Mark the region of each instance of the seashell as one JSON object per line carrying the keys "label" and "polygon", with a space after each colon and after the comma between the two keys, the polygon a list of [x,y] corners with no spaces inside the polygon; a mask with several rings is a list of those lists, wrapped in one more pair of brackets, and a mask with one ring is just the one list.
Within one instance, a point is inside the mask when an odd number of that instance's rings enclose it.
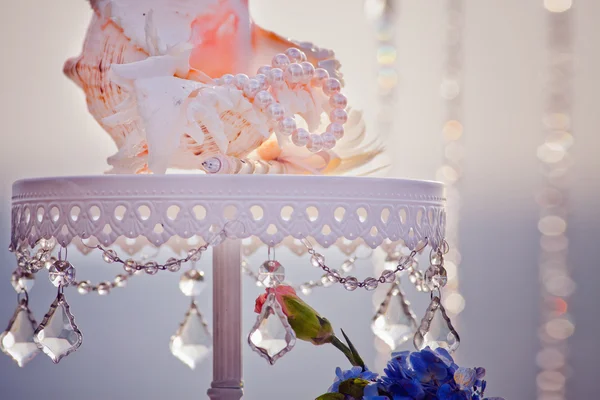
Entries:
{"label": "seashell", "polygon": [[[219,77],[229,73],[244,73],[251,76],[264,64],[269,64],[273,56],[291,47],[300,48],[314,67],[327,69],[330,77],[341,80],[340,65],[332,51],[318,48],[309,43],[294,42],[257,26],[250,19],[247,0],[118,0],[91,0],[94,13],[80,56],[66,62],[63,72],[84,90],[90,113],[115,141],[119,151],[108,159],[112,173],[163,173],[169,168],[204,170],[203,162],[217,157],[229,173],[320,173],[342,163],[343,156],[330,151],[308,154],[295,148],[287,138],[277,134],[277,146],[282,147],[277,157],[266,160],[260,158],[269,152],[258,151],[267,139],[275,137],[275,128],[266,111],[253,97],[257,93],[230,85]],[[308,85],[295,87],[287,85],[270,89],[274,100],[285,106],[286,115],[300,115],[310,132],[322,129],[322,116],[330,111],[328,100],[321,89]],[[261,86],[267,84],[268,78],[256,76]]]}

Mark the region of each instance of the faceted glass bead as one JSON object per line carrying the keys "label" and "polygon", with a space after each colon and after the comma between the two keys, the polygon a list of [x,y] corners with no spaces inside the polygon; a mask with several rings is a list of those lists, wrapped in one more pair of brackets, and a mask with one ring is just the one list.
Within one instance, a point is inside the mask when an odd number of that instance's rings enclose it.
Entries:
{"label": "faceted glass bead", "polygon": [[155,275],[158,271],[158,264],[154,261],[150,261],[144,264],[144,268],[145,272],[149,275]]}
{"label": "faceted glass bead", "polygon": [[349,291],[354,291],[358,286],[358,282],[356,278],[354,277],[348,277],[350,278],[346,278],[346,280],[344,284],[344,287]]}
{"label": "faceted glass bead", "polygon": [[442,254],[438,252],[434,252],[431,256],[430,259],[431,265],[433,265],[438,266],[443,264],[443,256]]}
{"label": "faceted glass bead", "polygon": [[97,293],[102,296],[107,295],[110,293],[111,288],[111,284],[108,282],[102,282],[98,284],[97,289]]}
{"label": "faceted glass bead", "polygon": [[185,272],[180,278],[179,287],[181,291],[184,295],[189,297],[198,296],[203,290],[205,286],[204,281],[204,273],[195,269],[190,270]]}
{"label": "faceted glass bead", "polygon": [[169,258],[167,261],[166,265],[168,270],[171,272],[178,272],[181,268],[181,262],[175,258]]}
{"label": "faceted glass bead", "polygon": [[117,287],[125,287],[127,284],[127,276],[125,275],[120,274],[115,277],[114,282]]}
{"label": "faceted glass bead", "polygon": [[189,367],[194,370],[210,353],[212,348],[212,338],[207,326],[195,303],[193,303],[186,314],[185,318],[180,327],[175,335],[171,337],[170,346],[171,353]]}
{"label": "faceted glass bead", "polygon": [[328,275],[326,275],[330,282],[335,283],[339,282],[341,276],[337,270],[333,269],[326,274]]}
{"label": "faceted glass bead", "polygon": [[324,263],[324,256],[318,253],[316,253],[311,256],[311,264],[315,267],[320,268]]}
{"label": "faceted glass bead", "polygon": [[21,368],[38,354],[39,349],[33,339],[33,337],[37,324],[27,306],[23,300],[16,310],[8,326],[7,330],[0,334],[0,350],[11,357]]}
{"label": "faceted glass bead", "polygon": [[312,291],[312,289],[310,285],[306,284],[301,284],[300,287],[301,292],[305,295],[309,295]]}
{"label": "faceted glass bead", "polygon": [[373,333],[386,343],[393,352],[396,349],[411,338],[416,330],[417,326],[416,318],[399,287],[395,286],[388,294],[374,318],[371,326]]}
{"label": "faceted glass bead", "polygon": [[15,270],[11,276],[11,283],[16,292],[19,293],[25,291],[29,292],[34,285],[35,281],[35,277],[32,273],[26,272],[19,270]]}
{"label": "faceted glass bead", "polygon": [[68,286],[75,281],[75,269],[68,261],[64,260],[58,260],[50,267],[49,274],[49,278],[53,285],[57,287],[62,286]]}
{"label": "faceted glass bead", "polygon": [[277,286],[283,282],[285,278],[285,269],[278,261],[270,260],[265,262],[259,267],[258,280],[266,287],[272,288]]}
{"label": "faceted glass bead", "polygon": [[377,279],[370,277],[365,280],[365,288],[370,291],[375,290],[378,286],[379,283]]}
{"label": "faceted glass bead", "polygon": [[77,289],[80,294],[87,294],[91,292],[92,288],[91,282],[89,281],[82,281],[77,285]]}
{"label": "faceted glass bead", "polygon": [[433,349],[442,347],[452,353],[459,347],[460,341],[459,335],[454,328],[450,319],[447,314],[438,296],[433,297],[427,310],[414,337],[414,345],[419,351],[428,346]]}
{"label": "faceted glass bead", "polygon": [[425,274],[425,282],[431,291],[432,290],[437,289],[446,286],[448,280],[447,273],[446,269],[442,266],[438,266],[433,265],[428,268]]}
{"label": "faceted glass bead", "polygon": [[332,285],[333,283],[329,278],[328,274],[326,274],[321,277],[321,283],[323,287],[328,287]]}
{"label": "faceted glass bead", "polygon": [[127,259],[129,260],[126,260],[123,266],[124,270],[128,273],[133,273],[136,271],[137,263],[136,261],[132,259]]}
{"label": "faceted glass bead", "polygon": [[44,353],[48,355],[54,363],[57,363],[63,358],[79,348],[84,338],[75,323],[73,315],[70,312],[69,306],[62,294],[59,294],[41,323],[37,328],[34,335],[34,340]]}
{"label": "faceted glass bead", "polygon": [[103,255],[102,257],[104,262],[109,263],[113,263],[117,258],[117,254],[114,250],[110,249],[103,251]]}
{"label": "faceted glass bead", "polygon": [[202,253],[199,249],[192,249],[188,252],[188,256],[190,260],[190,261],[195,262],[199,261],[201,259]]}
{"label": "faceted glass bead", "polygon": [[291,350],[295,344],[296,340],[295,334],[273,293],[271,293],[264,304],[256,323],[250,333],[248,339],[250,347],[268,361],[272,365],[281,357]]}
{"label": "faceted glass bead", "polygon": [[394,271],[390,270],[384,270],[381,276],[383,277],[386,283],[390,283],[394,281],[396,279],[396,275]]}
{"label": "faceted glass bead", "polygon": [[354,267],[355,266],[353,258],[348,260],[344,261],[341,266],[342,271],[346,272],[350,272]]}

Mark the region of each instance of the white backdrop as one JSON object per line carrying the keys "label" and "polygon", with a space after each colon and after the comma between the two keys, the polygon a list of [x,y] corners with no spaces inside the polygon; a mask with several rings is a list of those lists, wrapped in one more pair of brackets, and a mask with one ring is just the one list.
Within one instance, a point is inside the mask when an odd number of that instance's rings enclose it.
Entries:
{"label": "white backdrop", "polygon": [[[489,371],[490,395],[501,395],[511,400],[534,399],[539,301],[537,269],[537,211],[532,192],[541,184],[534,151],[541,140],[540,70],[543,66],[544,12],[541,0],[466,0],[466,5],[465,164],[462,198],[461,233],[463,259],[461,280],[467,303],[460,326],[463,341],[458,356],[465,365],[484,365]],[[0,69],[0,110],[3,144],[0,148],[1,240],[8,245],[10,185],[15,179],[33,176],[102,173],[106,168],[105,160],[116,148],[86,112],[83,94],[60,73],[65,59],[78,54],[91,11],[84,0],[6,1],[0,2],[0,31],[3,41]],[[105,298],[71,296],[73,311],[86,338],[82,350],[55,367],[42,355],[21,371],[6,357],[0,357],[0,398],[20,400],[38,398],[61,399],[202,398],[210,378],[210,362],[192,373],[168,353],[168,339],[185,313],[186,299],[177,292],[175,276],[144,278]],[[571,179],[573,211],[568,228],[572,252],[570,258],[578,285],[570,312],[576,320],[576,331],[571,341],[573,370],[568,399],[594,398],[599,329],[596,282],[600,252],[595,241],[600,235],[600,169],[597,100],[600,89],[600,57],[597,44],[600,1],[574,0],[576,65],[573,155],[576,161]],[[443,8],[438,2],[402,0],[397,32],[401,81],[395,128],[385,143],[394,156],[391,175],[432,179],[441,159],[439,86],[442,60]],[[365,21],[360,0],[305,0],[300,2],[251,0],[253,16],[264,26],[289,36],[335,49],[344,66],[348,94],[354,105],[365,110],[369,126],[375,126],[374,41],[371,26]],[[335,366],[345,363],[332,348],[315,348],[303,343],[273,369],[247,350],[245,364],[247,399],[309,399],[328,388]],[[308,300],[337,326],[348,329],[368,360],[375,356],[368,326],[372,304],[367,294],[348,293],[338,288],[317,293]],[[15,261],[7,251],[0,253],[0,320],[8,320],[16,303],[9,279]],[[52,300],[53,291],[42,278],[32,293],[33,309],[39,321]],[[259,291],[246,281],[245,296],[247,307],[244,323],[248,330],[252,322],[253,299]],[[305,264],[288,257],[289,270],[303,278]],[[92,267],[81,273],[108,278],[108,272]],[[415,302],[420,315],[425,299]],[[211,293],[203,295],[205,310]],[[307,278],[315,271],[305,269]]]}

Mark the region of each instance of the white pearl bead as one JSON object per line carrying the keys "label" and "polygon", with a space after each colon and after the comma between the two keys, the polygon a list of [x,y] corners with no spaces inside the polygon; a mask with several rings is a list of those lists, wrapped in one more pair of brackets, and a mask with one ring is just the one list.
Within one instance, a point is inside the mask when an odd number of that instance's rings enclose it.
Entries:
{"label": "white pearl bead", "polygon": [[298,128],[292,135],[291,139],[294,144],[301,147],[306,145],[309,141],[310,133],[306,130],[302,128]]}
{"label": "white pearl bead", "polygon": [[254,104],[258,106],[259,108],[264,109],[274,102],[274,100],[272,95],[267,91],[264,91],[264,90],[257,93],[254,99]]}
{"label": "white pearl bead", "polygon": [[283,85],[284,83],[284,73],[282,69],[280,68],[274,68],[269,72],[268,79],[269,83],[273,86],[275,87],[279,87]]}
{"label": "white pearl bead", "polygon": [[321,133],[321,137],[323,149],[329,150],[335,147],[336,143],[336,139],[334,135],[330,132],[326,132],[322,134]]}
{"label": "white pearl bead", "polygon": [[316,87],[322,87],[324,83],[328,78],[329,80],[329,74],[327,70],[322,68],[316,68],[315,71],[314,76],[311,82],[312,85]]}
{"label": "white pearl bead", "polygon": [[269,116],[272,120],[279,121],[283,119],[285,115],[285,110],[284,108],[281,104],[277,103],[273,103],[275,104],[271,104],[267,109],[267,112]]}
{"label": "white pearl bead", "polygon": [[315,153],[321,151],[323,148],[323,141],[320,135],[316,134],[310,134],[308,142],[306,146],[309,151]]}
{"label": "white pearl bead", "polygon": [[326,131],[330,133],[332,133],[336,140],[340,140],[344,135],[344,128],[342,124],[336,123],[332,123],[327,127]]}
{"label": "white pearl bead", "polygon": [[215,86],[222,86],[223,84],[223,80],[220,78],[217,78],[213,79],[213,82]]}
{"label": "white pearl bead", "polygon": [[268,76],[269,73],[272,68],[270,65],[263,65],[258,69],[257,74],[263,74]]}
{"label": "white pearl bead", "polygon": [[249,77],[245,74],[240,73],[240,74],[235,75],[234,82],[235,86],[239,89],[242,90],[248,81],[249,81]]}
{"label": "white pearl bead", "polygon": [[348,119],[348,115],[346,111],[342,109],[333,109],[330,113],[330,121],[333,123],[337,123],[342,124],[346,123]]}
{"label": "white pearl bead", "polygon": [[257,74],[254,79],[255,79],[259,82],[261,86],[261,90],[266,90],[268,87],[269,86],[267,76],[264,74]]}
{"label": "white pearl bead", "polygon": [[345,109],[347,106],[348,102],[346,96],[340,93],[334,93],[331,97],[329,103],[332,108],[336,108]]}
{"label": "white pearl bead", "polygon": [[288,66],[287,67],[285,71],[285,78],[288,83],[295,84],[299,83],[302,81],[304,72],[303,73],[303,69],[301,65],[296,63],[293,63]]}
{"label": "white pearl bead", "polygon": [[222,79],[223,85],[227,86],[229,85],[233,85],[234,83],[234,76],[231,74],[226,74],[224,75],[223,75],[221,79]]}
{"label": "white pearl bead", "polygon": [[275,55],[272,60],[272,66],[276,68],[284,68],[291,63],[290,62],[290,61],[286,54],[280,53],[276,55]]}
{"label": "white pearl bead", "polygon": [[313,65],[309,62],[304,61],[300,64],[303,70],[303,74],[302,81],[303,84],[309,84],[311,81],[315,73],[315,69]]}
{"label": "white pearl bead", "polygon": [[286,117],[279,122],[277,128],[278,132],[284,135],[288,136],[294,134],[296,131],[297,125],[295,119],[291,117]]}
{"label": "white pearl bead", "polygon": [[291,62],[296,62],[298,63],[306,60],[307,59],[305,53],[300,50],[297,48],[290,48],[285,51],[285,53]]}
{"label": "white pearl bead", "polygon": [[258,92],[262,90],[261,84],[258,80],[254,79],[249,79],[247,83],[245,84],[243,89],[246,96],[250,98],[254,98]]}
{"label": "white pearl bead", "polygon": [[324,82],[323,86],[323,90],[324,92],[327,96],[331,96],[335,93],[339,93],[341,90],[341,84],[337,79],[333,78],[329,78]]}

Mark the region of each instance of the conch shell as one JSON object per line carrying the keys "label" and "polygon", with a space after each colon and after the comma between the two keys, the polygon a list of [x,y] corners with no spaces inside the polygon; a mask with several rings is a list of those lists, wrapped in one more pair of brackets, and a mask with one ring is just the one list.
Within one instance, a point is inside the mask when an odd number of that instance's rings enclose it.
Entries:
{"label": "conch shell", "polygon": [[[80,56],[66,62],[64,72],[85,91],[89,111],[103,128],[111,135],[119,150],[108,160],[113,173],[163,173],[169,168],[207,170],[206,165],[216,159],[225,167],[219,173],[332,173],[363,164],[381,153],[378,147],[360,148],[365,128],[359,113],[351,113],[345,127],[346,134],[334,153],[331,148],[313,153],[290,142],[288,138],[276,134],[276,123],[269,119],[268,98],[262,108],[245,87],[226,82],[227,74],[247,74],[251,76],[262,66],[270,63],[273,56],[291,47],[302,49],[309,62],[341,81],[340,65],[332,51],[317,48],[311,44],[293,42],[259,27],[250,19],[247,0],[91,0],[94,12]],[[286,116],[301,115],[309,132],[320,129],[323,113],[332,112],[323,90],[308,85],[290,85],[271,90],[275,101],[285,106]],[[344,141],[356,144],[348,158],[341,151]]]}

